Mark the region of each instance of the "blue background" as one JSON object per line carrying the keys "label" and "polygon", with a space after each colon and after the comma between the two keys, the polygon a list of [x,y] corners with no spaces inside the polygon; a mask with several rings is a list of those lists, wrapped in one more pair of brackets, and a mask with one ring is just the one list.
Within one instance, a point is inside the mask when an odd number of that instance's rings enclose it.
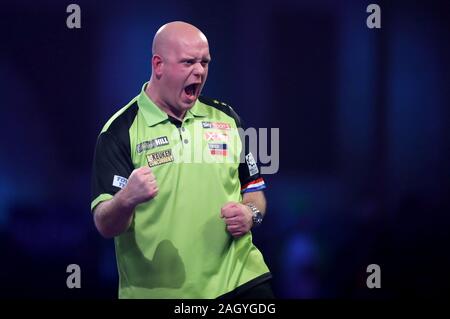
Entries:
{"label": "blue background", "polygon": [[[213,60],[204,94],[227,102],[253,127],[280,127],[280,169],[277,174],[265,176],[267,184],[268,214],[263,226],[255,231],[255,243],[262,250],[274,276],[274,291],[281,298],[359,298],[444,297],[449,295],[450,157],[450,44],[450,6],[448,1],[376,1],[381,7],[382,29],[368,29],[366,8],[370,1],[201,1],[75,1],[81,8],[81,29],[68,29],[66,8],[71,1],[11,1],[0,6],[1,175],[0,180],[0,297],[78,298],[114,298],[117,293],[117,277],[112,240],[105,240],[96,232],[90,211],[90,178],[93,153],[97,135],[108,118],[137,94],[150,75],[151,40],[159,26],[172,20],[183,20],[198,26],[208,37]],[[67,289],[66,284],[66,266],[73,263],[81,266],[81,289]],[[368,289],[366,267],[373,263],[381,266],[381,289]]]}

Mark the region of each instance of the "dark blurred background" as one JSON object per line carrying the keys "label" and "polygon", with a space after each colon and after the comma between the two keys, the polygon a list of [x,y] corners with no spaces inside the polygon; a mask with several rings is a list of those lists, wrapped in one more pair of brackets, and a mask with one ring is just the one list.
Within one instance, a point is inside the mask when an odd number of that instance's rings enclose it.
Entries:
{"label": "dark blurred background", "polygon": [[[102,239],[95,229],[90,211],[90,179],[92,158],[97,135],[108,118],[137,94],[150,75],[150,49],[153,36],[160,25],[173,20],[183,20],[198,26],[208,37],[213,60],[204,94],[228,102],[253,127],[280,128],[280,169],[276,175],[266,175],[269,210],[264,225],[255,231],[254,237],[273,273],[275,294],[283,298],[353,298],[448,297],[450,289],[449,233],[450,225],[450,61],[450,1],[319,1],[315,0],[227,1],[75,1],[81,8],[81,29],[68,29],[66,8],[72,1],[46,1],[3,2],[0,7],[1,176],[0,181],[0,297],[79,298],[116,298],[117,280],[113,241]],[[381,6],[381,29],[368,29],[366,6],[375,2]],[[81,266],[81,289],[68,289],[66,267],[74,263]],[[367,289],[368,264],[378,264],[381,268],[381,289]]]}

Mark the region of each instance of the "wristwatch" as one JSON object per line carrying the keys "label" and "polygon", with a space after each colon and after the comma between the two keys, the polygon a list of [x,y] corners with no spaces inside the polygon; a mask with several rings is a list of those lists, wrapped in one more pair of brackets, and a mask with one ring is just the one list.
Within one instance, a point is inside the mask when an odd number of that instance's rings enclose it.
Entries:
{"label": "wristwatch", "polygon": [[259,209],[252,203],[246,203],[246,204],[252,211],[253,228],[258,226],[261,225],[261,224],[263,220],[263,216]]}

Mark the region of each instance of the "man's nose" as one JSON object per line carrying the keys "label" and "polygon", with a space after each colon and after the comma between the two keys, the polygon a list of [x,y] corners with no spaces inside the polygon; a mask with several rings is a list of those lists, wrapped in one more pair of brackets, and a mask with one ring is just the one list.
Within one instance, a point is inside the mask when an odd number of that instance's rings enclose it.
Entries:
{"label": "man's nose", "polygon": [[199,62],[194,65],[194,75],[201,76],[203,76],[205,73],[205,67]]}

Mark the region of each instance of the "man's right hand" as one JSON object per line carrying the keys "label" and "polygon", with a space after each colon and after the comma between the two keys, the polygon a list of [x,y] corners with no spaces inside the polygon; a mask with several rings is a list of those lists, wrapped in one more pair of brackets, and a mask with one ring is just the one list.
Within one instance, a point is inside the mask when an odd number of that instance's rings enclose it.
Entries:
{"label": "man's right hand", "polygon": [[148,201],[155,197],[158,192],[158,188],[155,176],[149,166],[144,166],[134,170],[129,177],[127,184],[122,191],[122,197],[126,200],[127,204],[134,208],[137,205]]}

